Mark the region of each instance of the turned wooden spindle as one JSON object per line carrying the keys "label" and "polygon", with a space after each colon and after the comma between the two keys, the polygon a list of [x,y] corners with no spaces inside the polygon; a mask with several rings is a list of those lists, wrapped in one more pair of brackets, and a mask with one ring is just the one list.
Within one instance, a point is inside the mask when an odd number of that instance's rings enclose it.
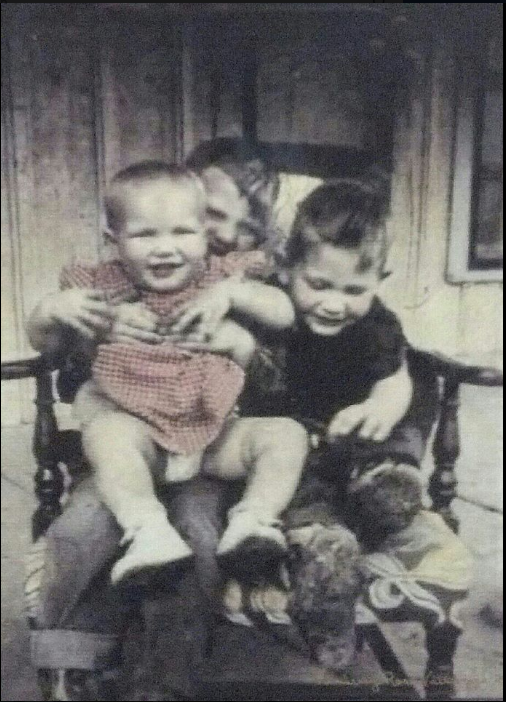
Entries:
{"label": "turned wooden spindle", "polygon": [[433,447],[435,470],[430,480],[429,489],[429,494],[432,500],[434,510],[440,514],[453,531],[458,532],[459,522],[451,507],[452,503],[457,493],[456,464],[460,454],[460,440],[458,422],[460,380],[452,378],[445,378],[440,417]]}
{"label": "turned wooden spindle", "polygon": [[428,657],[425,675],[425,692],[427,700],[450,700],[455,699],[455,681],[454,660],[461,634],[461,630],[448,621],[441,625],[430,628],[426,632],[426,642]]}
{"label": "turned wooden spindle", "polygon": [[37,408],[33,445],[33,449],[37,465],[37,469],[35,477],[35,493],[39,503],[32,519],[32,535],[34,540],[40,537],[47,529],[52,522],[61,512],[61,505],[60,501],[64,485],[63,476],[59,466],[58,447],[58,429],[53,407],[54,403],[52,384],[52,377],[50,371],[43,368],[36,374],[36,387],[37,391],[35,403]]}

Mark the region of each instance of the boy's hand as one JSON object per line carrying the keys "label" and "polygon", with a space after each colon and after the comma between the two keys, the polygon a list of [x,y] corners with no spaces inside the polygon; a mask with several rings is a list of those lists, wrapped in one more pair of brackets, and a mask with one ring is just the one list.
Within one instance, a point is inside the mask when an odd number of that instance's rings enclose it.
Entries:
{"label": "boy's hand", "polygon": [[383,404],[369,398],[363,403],[350,406],[339,412],[330,423],[328,430],[328,436],[331,440],[337,437],[349,435],[358,429],[358,436],[363,439],[379,442],[386,440],[399,420],[399,414],[396,408],[391,410]]}
{"label": "boy's hand", "polygon": [[89,289],[73,288],[55,294],[49,297],[44,304],[47,308],[43,311],[47,318],[68,326],[74,329],[86,339],[95,339],[97,335],[104,333],[110,329],[112,318],[112,311],[106,300],[105,294],[100,291]]}
{"label": "boy's hand", "polygon": [[123,303],[114,307],[114,320],[107,341],[113,343],[125,343],[129,344],[142,343],[159,344],[164,338],[157,332],[158,316],[138,301],[137,303]]}
{"label": "boy's hand", "polygon": [[216,284],[197,300],[192,302],[182,310],[179,316],[171,328],[171,333],[177,336],[189,332],[195,340],[205,342],[213,338],[220,325],[233,307],[233,283],[230,279]]}
{"label": "boy's hand", "polygon": [[178,347],[192,351],[205,351],[229,356],[233,360],[244,368],[246,368],[251,360],[256,348],[256,343],[255,339],[251,333],[233,320],[225,319],[219,325],[212,337],[208,341],[190,340],[193,338],[188,336],[188,340],[183,340],[177,343]]}

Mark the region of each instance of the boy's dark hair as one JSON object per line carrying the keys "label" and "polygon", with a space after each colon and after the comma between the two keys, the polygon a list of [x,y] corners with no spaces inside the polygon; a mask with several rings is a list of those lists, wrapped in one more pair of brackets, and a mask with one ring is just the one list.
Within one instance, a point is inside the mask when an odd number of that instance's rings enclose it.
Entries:
{"label": "boy's dark hair", "polygon": [[276,179],[276,174],[260,151],[257,145],[247,140],[241,139],[217,138],[199,144],[187,159],[186,166],[199,173],[212,166],[218,167],[231,177],[244,195],[248,196],[251,190],[251,186],[260,180],[270,181]]}
{"label": "boy's dark hair", "polygon": [[148,160],[135,163],[119,171],[112,179],[105,200],[105,211],[108,226],[114,231],[121,222],[122,212],[121,198],[118,192],[122,185],[133,184],[138,184],[165,179],[175,182],[187,181],[193,184],[196,189],[202,191],[202,210],[204,206],[205,193],[203,185],[200,179],[189,167],[157,160]]}
{"label": "boy's dark hair", "polygon": [[287,264],[293,265],[304,259],[308,250],[317,243],[326,243],[339,247],[360,250],[360,270],[367,270],[373,266],[378,266],[379,270],[383,271],[388,251],[388,244],[384,224],[388,210],[388,198],[385,189],[385,182],[380,179],[372,181],[353,179],[342,179],[327,182],[318,187],[300,204],[290,237],[287,244],[286,254]]}

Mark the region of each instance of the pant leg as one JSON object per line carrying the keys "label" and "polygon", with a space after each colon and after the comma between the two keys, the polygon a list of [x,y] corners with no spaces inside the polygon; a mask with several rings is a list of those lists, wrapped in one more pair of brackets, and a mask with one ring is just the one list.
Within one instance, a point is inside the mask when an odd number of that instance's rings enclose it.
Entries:
{"label": "pant leg", "polygon": [[195,480],[182,484],[170,502],[169,513],[175,526],[191,547],[195,555],[195,566],[198,585],[209,603],[213,603],[221,579],[216,557],[217,547],[225,525],[226,510],[240,494],[240,485],[227,483],[217,479],[201,476]]}
{"label": "pant leg", "polygon": [[219,599],[221,577],[216,559],[216,550],[223,528],[225,514],[235,496],[233,487],[221,481],[201,476],[195,480],[170,487],[162,500],[167,503],[171,521],[192,548],[195,555],[195,567],[187,572],[173,587],[154,593],[146,603],[146,649],[144,653],[149,687],[156,689],[158,693],[167,696],[175,692],[189,699],[197,699],[200,676],[212,639],[215,622],[215,612]]}
{"label": "pant leg", "polygon": [[91,670],[110,666],[117,659],[120,640],[134,603],[122,597],[110,588],[108,565],[116,555],[120,533],[113,517],[100,502],[89,480],[85,480],[75,490],[63,513],[34,545],[29,557],[26,584],[27,612],[32,626],[31,643],[33,665],[38,668],[70,668]]}

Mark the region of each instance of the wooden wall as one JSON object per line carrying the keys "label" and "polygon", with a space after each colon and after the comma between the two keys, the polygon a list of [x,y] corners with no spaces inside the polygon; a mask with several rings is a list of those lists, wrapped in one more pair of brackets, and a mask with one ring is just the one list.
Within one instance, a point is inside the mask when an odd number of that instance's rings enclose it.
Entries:
{"label": "wooden wall", "polygon": [[[107,178],[119,168],[141,158],[182,159],[199,141],[215,136],[239,136],[254,122],[259,138],[268,141],[327,143],[349,148],[375,149],[381,141],[373,110],[361,100],[353,86],[362,76],[344,61],[338,25],[334,36],[327,20],[270,16],[266,19],[249,17],[242,26],[230,16],[187,20],[163,14],[93,15],[74,9],[70,17],[56,12],[33,19],[33,7],[44,8],[44,4],[18,4],[22,9],[3,21],[2,53],[2,358],[29,350],[23,328],[26,316],[41,297],[56,288],[60,266],[74,258],[98,259],[103,248],[99,202]],[[403,318],[413,342],[452,353],[491,354],[502,348],[501,315],[502,287],[498,284],[450,286],[445,281],[452,157],[455,64],[446,41],[439,46],[420,47],[420,69],[408,110],[396,122],[394,153],[393,211],[390,226],[396,242],[393,252],[396,274],[388,285],[387,297]],[[14,424],[32,417],[30,389],[20,383],[9,383],[2,404],[2,423]],[[254,36],[258,42],[255,85],[244,84],[244,76],[252,75],[248,40]],[[244,102],[255,98],[254,114],[245,113]]]}

